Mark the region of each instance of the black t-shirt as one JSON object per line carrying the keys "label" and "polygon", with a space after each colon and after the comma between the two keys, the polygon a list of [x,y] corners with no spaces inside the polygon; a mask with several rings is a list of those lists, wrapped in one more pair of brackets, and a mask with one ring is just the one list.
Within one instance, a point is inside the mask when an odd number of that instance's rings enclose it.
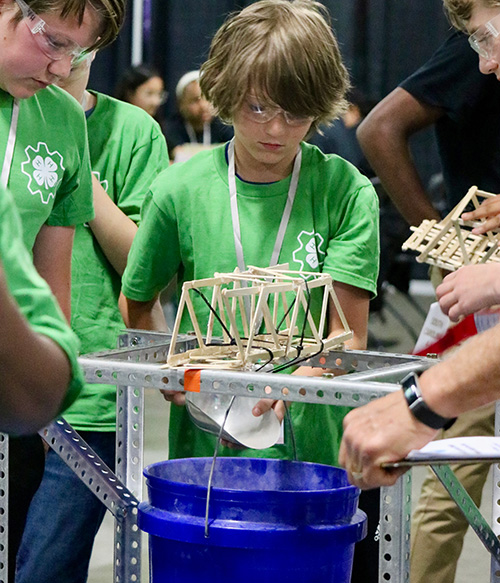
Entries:
{"label": "black t-shirt", "polygon": [[466,193],[470,186],[475,185],[484,190],[500,194],[500,83],[494,75],[484,75],[480,73],[478,56],[469,45],[465,34],[454,32],[424,65],[399,85],[419,101],[442,108],[446,114],[438,120],[435,127],[448,203],[451,210]]}

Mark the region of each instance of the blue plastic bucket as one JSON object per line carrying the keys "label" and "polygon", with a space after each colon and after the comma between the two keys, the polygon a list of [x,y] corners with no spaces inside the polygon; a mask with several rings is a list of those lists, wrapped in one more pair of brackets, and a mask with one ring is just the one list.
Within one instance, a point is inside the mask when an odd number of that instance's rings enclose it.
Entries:
{"label": "blue plastic bucket", "polygon": [[189,458],[156,463],[145,468],[150,502],[139,505],[139,527],[149,534],[150,568],[150,583],[312,583],[350,583],[354,544],[366,536],[366,515],[357,509],[359,490],[349,484],[344,470],[326,465],[278,460],[239,458],[221,458],[217,460],[210,500],[209,537],[205,538],[205,509],[211,458]]}

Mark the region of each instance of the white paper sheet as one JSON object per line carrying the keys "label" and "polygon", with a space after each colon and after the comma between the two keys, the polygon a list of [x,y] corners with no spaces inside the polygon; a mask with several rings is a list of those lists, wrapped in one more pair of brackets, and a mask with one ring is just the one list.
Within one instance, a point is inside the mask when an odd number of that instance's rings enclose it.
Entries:
{"label": "white paper sheet", "polygon": [[444,459],[450,459],[459,461],[462,459],[498,459],[500,462],[500,437],[496,437],[474,436],[475,437],[461,437],[432,441],[419,450],[412,450],[406,457],[407,460],[433,459],[439,460]]}

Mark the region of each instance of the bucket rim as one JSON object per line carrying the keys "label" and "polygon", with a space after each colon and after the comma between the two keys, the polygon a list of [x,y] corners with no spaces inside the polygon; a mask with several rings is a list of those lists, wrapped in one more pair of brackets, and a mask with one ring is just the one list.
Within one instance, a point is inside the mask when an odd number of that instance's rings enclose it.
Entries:
{"label": "bucket rim", "polygon": [[[337,492],[342,495],[350,492],[354,495],[358,495],[359,489],[348,482],[347,473],[344,469],[335,466],[313,462],[306,462],[273,458],[222,457],[217,460],[222,463],[236,462],[243,463],[243,462],[250,463],[253,461],[265,461],[274,464],[310,466],[321,467],[336,472],[345,477],[345,483],[334,487],[298,490],[292,489],[267,489],[259,487],[258,491],[263,493],[276,494],[281,494],[292,493],[296,495],[314,495],[315,493],[323,495],[327,492]],[[160,489],[165,489],[177,485],[181,488],[191,487],[194,490],[198,489],[202,492],[206,492],[209,484],[199,484],[195,483],[189,484],[178,479],[171,479],[158,476],[151,472],[152,468],[189,461],[198,460],[211,463],[212,457],[194,457],[192,458],[177,458],[170,460],[166,460],[149,464],[143,468],[143,475],[148,480],[157,481]],[[228,493],[251,492],[252,490],[242,490],[239,488],[224,487],[212,485],[211,491],[214,493]]]}

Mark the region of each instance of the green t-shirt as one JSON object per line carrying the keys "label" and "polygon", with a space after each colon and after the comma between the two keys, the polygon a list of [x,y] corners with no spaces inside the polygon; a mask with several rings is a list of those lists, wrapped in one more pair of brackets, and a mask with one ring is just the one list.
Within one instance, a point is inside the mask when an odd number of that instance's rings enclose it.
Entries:
{"label": "green t-shirt", "polygon": [[[159,172],[168,166],[169,162],[165,140],[159,126],[149,114],[139,108],[99,93],[93,93],[97,98],[96,106],[87,119],[91,163],[93,171],[110,197],[120,210],[137,223],[139,219],[142,202],[153,180]],[[117,305],[121,284],[121,278],[107,259],[88,225],[77,225],[75,233],[72,262],[72,328],[80,338],[82,354],[117,348],[117,335],[125,326]],[[114,431],[116,416],[116,386],[88,384],[72,407],[66,412],[65,417],[77,430]]]}
{"label": "green t-shirt", "polygon": [[[25,245],[31,250],[42,225],[59,226],[71,226],[93,219],[92,191],[85,121],[83,113],[78,103],[59,87],[51,86],[26,99],[19,100],[19,114],[15,139],[15,147],[11,165],[8,186],[13,195],[21,216]],[[13,100],[11,95],[0,89],[0,165],[4,161],[12,118]]]}
{"label": "green t-shirt", "polygon": [[83,385],[83,375],[77,361],[78,345],[78,340],[67,324],[54,297],[45,281],[39,276],[33,265],[31,257],[23,242],[21,234],[22,230],[19,216],[10,192],[0,187],[0,257],[6,278],[8,289],[19,306],[21,311],[35,331],[52,339],[64,350],[70,362],[72,371],[72,377],[61,411],[65,409],[75,400]]}
{"label": "green t-shirt", "polygon": [[[237,264],[231,218],[225,145],[199,154],[183,164],[171,166],[158,177],[151,187],[152,194],[144,208],[142,222],[131,249],[122,285],[123,294],[134,300],[147,301],[166,286],[174,274],[178,272],[180,282],[214,276],[214,272],[233,272]],[[370,182],[349,163],[335,155],[325,155],[316,147],[302,143],[303,159],[296,196],[278,263],[288,263],[291,270],[326,272],[335,280],[375,293],[378,270],[378,199]],[[287,196],[290,182],[289,178],[270,184],[247,183],[237,179],[238,204],[243,248],[247,265],[268,267]],[[347,409],[329,406],[293,403],[291,409],[299,460],[336,464],[342,421]],[[183,408],[172,407],[170,430],[170,457],[213,455],[214,441],[211,436],[194,428]],[[285,444],[259,451],[245,450],[240,455],[271,457],[292,457],[290,438],[285,433]],[[206,328],[208,309],[202,299],[194,297],[193,301],[199,322]],[[310,311],[316,315],[321,308],[320,302],[313,297]],[[182,331],[189,330],[188,320],[183,320]],[[224,450],[224,455],[235,455],[235,450]]]}

